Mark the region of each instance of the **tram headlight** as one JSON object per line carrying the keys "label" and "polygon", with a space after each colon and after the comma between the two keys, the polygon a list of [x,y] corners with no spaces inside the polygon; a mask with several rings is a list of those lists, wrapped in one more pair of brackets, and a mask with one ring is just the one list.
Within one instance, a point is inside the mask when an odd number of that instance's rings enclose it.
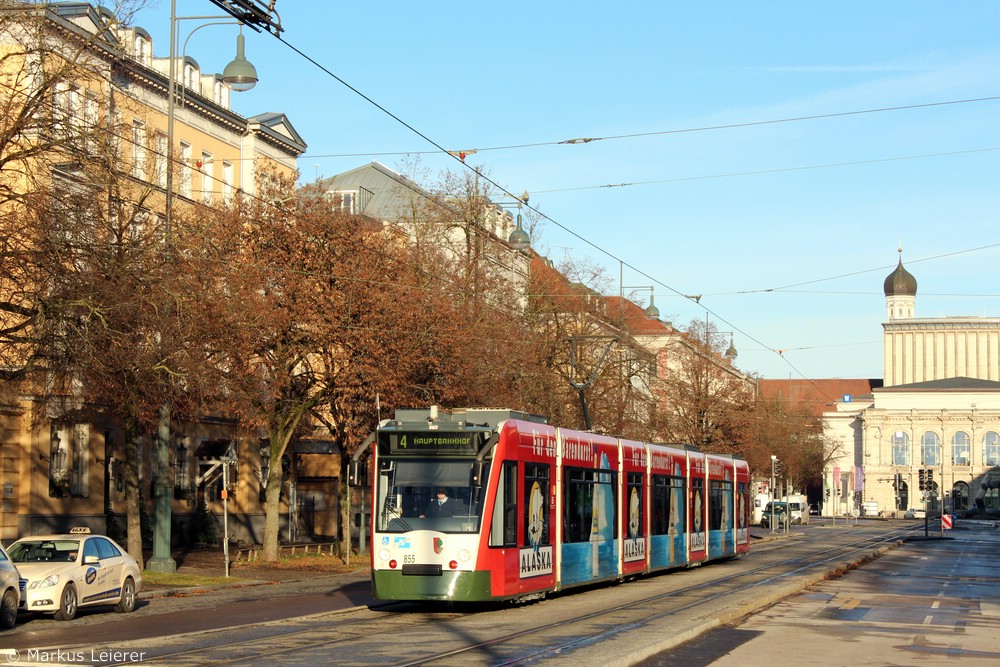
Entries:
{"label": "tram headlight", "polygon": [[379,560],[386,561],[390,559],[390,553],[388,549],[380,549],[378,553]]}
{"label": "tram headlight", "polygon": [[461,549],[457,555],[459,561],[464,563],[469,561],[471,558],[471,552],[466,549]]}

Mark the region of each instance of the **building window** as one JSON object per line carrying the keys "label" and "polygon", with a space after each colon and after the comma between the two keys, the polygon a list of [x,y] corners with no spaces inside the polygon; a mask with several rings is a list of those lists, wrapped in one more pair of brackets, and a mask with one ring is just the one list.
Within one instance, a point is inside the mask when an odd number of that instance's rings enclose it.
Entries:
{"label": "building window", "polygon": [[72,84],[67,91],[67,103],[66,114],[70,127],[77,129],[81,127],[83,119],[83,99],[80,87]]}
{"label": "building window", "polygon": [[144,122],[137,120],[133,120],[132,137],[132,170],[133,176],[141,180],[146,179],[146,157],[147,153],[146,136],[146,128]]}
{"label": "building window", "polygon": [[234,167],[232,162],[227,161],[223,161],[222,166],[222,191],[223,199],[226,205],[231,205],[232,203],[235,191],[234,184]]}
{"label": "building window", "polygon": [[230,107],[230,89],[220,80],[215,82],[214,87],[214,95],[213,95],[215,103],[227,109]]}
{"label": "building window", "polygon": [[921,437],[921,465],[934,466],[939,465],[940,439],[938,435],[932,431],[927,431]]}
{"label": "building window", "polygon": [[190,199],[192,195],[192,145],[185,142],[180,142],[180,175],[179,194]]}
{"label": "building window", "polygon": [[154,165],[154,172],[155,184],[160,187],[165,188],[167,177],[167,136],[161,133],[157,133],[156,138]]}
{"label": "building window", "polygon": [[966,432],[959,431],[954,434],[951,441],[952,457],[952,465],[961,466],[969,466],[971,463],[971,441],[969,436]]}
{"label": "building window", "polygon": [[910,466],[910,444],[908,435],[902,431],[896,431],[892,437],[892,464],[898,466]]}
{"label": "building window", "polygon": [[204,203],[211,204],[213,199],[214,189],[214,163],[212,154],[203,151],[199,165],[201,176],[201,198]]}
{"label": "building window", "polygon": [[99,107],[97,98],[92,94],[87,93],[84,97],[83,104],[83,118],[86,132],[90,133],[88,139],[89,145],[94,146],[94,141],[98,129],[99,117]]}
{"label": "building window", "polygon": [[68,426],[54,424],[50,427],[49,472],[49,497],[88,496],[89,444],[89,426],[80,424]]}
{"label": "building window", "polygon": [[142,64],[148,66],[151,64],[151,47],[150,40],[141,35],[135,35],[134,46],[135,51],[134,56],[137,61]]}
{"label": "building window", "polygon": [[989,431],[983,437],[983,466],[996,466],[1000,465],[1000,435],[993,431]]}
{"label": "building window", "polygon": [[199,92],[200,92],[199,72],[192,64],[185,64],[183,70],[183,87]]}
{"label": "building window", "polygon": [[349,214],[355,213],[355,203],[357,195],[356,191],[331,191],[328,195],[332,203],[331,207],[333,211]]}
{"label": "building window", "polygon": [[186,500],[190,498],[189,453],[189,441],[186,437],[178,440],[175,451],[174,466],[174,498]]}

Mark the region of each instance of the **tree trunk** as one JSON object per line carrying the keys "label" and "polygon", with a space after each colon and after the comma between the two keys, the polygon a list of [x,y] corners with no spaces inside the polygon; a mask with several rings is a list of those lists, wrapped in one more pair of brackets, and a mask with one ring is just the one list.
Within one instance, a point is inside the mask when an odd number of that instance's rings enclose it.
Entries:
{"label": "tree trunk", "polygon": [[267,483],[265,491],[265,524],[263,550],[263,560],[270,562],[277,561],[279,556],[280,506],[280,499],[282,484],[282,474],[281,455],[274,457],[274,450],[272,446],[272,457],[268,472]]}
{"label": "tree trunk", "polygon": [[139,476],[138,443],[137,430],[134,424],[127,424],[125,431],[123,478],[125,491],[126,511],[127,551],[142,566],[144,565],[141,518],[141,504],[143,500],[139,482]]}

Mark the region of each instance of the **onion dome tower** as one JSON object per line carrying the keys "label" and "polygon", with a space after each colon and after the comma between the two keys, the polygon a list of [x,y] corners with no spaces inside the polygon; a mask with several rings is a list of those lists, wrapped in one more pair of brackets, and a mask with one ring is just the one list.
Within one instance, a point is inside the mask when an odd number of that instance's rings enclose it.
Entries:
{"label": "onion dome tower", "polygon": [[884,293],[886,298],[887,316],[887,321],[903,319],[910,319],[914,317],[915,298],[917,291],[917,280],[903,267],[901,255],[903,250],[900,246],[899,251],[900,256],[898,264],[895,270],[887,276],[884,282]]}

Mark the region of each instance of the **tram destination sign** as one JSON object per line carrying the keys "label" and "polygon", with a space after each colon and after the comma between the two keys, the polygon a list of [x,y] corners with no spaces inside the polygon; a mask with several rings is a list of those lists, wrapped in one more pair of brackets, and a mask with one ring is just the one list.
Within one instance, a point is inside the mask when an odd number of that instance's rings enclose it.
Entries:
{"label": "tram destination sign", "polygon": [[445,432],[441,431],[429,432],[414,432],[390,433],[389,438],[390,450],[395,453],[456,453],[473,454],[477,453],[481,434],[477,432]]}

